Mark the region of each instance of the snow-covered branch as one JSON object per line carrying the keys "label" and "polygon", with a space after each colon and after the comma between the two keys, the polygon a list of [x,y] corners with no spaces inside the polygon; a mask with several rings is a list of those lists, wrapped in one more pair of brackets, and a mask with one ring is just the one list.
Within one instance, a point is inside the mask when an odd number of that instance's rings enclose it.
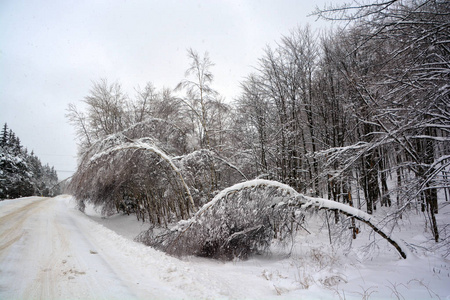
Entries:
{"label": "snow-covered branch", "polygon": [[157,155],[166,162],[177,175],[185,189],[185,191],[188,196],[192,206],[192,208],[195,208],[195,205],[188,186],[187,186],[181,173],[177,166],[173,163],[172,159],[158,148],[148,144],[145,141],[145,139],[140,139],[134,141],[132,140],[128,143],[116,146],[108,149],[102,152],[98,153],[91,157],[90,162],[93,163],[103,157],[111,154],[115,152],[124,151],[131,149],[133,149],[149,151]]}
{"label": "snow-covered branch", "polygon": [[[274,235],[274,230],[285,227],[289,222],[293,222],[302,210],[312,207],[339,212],[357,219],[369,225],[374,231],[385,239],[396,248],[402,258],[407,258],[409,252],[404,243],[392,234],[385,233],[382,229],[378,227],[379,222],[373,216],[353,207],[326,199],[309,197],[299,193],[289,186],[276,181],[256,179],[234,185],[223,190],[201,208],[197,212],[191,219],[181,221],[168,232],[154,237],[150,231],[140,236],[139,240],[173,254],[184,255],[194,254],[200,255],[206,246],[211,246],[208,256],[220,256],[230,250],[226,246],[229,240],[238,233],[242,238],[247,232],[256,233],[253,229],[259,228],[258,234],[246,238],[246,245],[238,245],[245,248],[245,253],[257,251],[257,247],[248,250],[245,246],[261,243],[267,246]],[[288,234],[295,234],[291,230]]]}

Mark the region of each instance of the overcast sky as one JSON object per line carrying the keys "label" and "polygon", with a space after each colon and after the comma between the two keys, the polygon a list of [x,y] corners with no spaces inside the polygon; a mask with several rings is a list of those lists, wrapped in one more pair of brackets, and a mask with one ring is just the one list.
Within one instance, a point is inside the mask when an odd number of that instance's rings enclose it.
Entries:
{"label": "overcast sky", "polygon": [[151,82],[158,88],[166,87],[173,88],[182,79],[189,64],[186,49],[192,48],[201,54],[207,51],[215,66],[211,69],[216,78],[212,86],[229,101],[239,94],[239,82],[251,72],[266,45],[273,45],[293,29],[308,23],[314,28],[324,26],[312,17],[307,17],[317,6],[321,7],[337,0],[302,0],[194,1],[182,0],[141,1],[45,0],[39,1],[25,0],[1,0],[0,5],[0,121],[2,126],[5,122],[18,135],[25,147],[34,151],[44,164],[48,163],[56,168],[60,180],[70,176],[76,169],[76,158],[77,148],[73,130],[64,116],[69,103],[78,104],[88,93],[93,82],[105,77],[110,82],[119,81],[129,95],[133,97],[133,88]]}

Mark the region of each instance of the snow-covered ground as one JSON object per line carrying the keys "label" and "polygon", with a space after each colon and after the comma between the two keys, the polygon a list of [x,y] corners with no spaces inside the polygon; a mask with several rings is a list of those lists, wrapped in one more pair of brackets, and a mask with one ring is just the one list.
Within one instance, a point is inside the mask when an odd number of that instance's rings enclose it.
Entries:
{"label": "snow-covered ground", "polygon": [[[307,224],[311,234],[304,232],[299,235],[293,248],[274,247],[272,255],[252,258],[246,261],[224,262],[194,257],[179,259],[132,241],[132,238],[147,227],[132,216],[117,215],[103,219],[92,207],[84,214],[75,209],[75,201],[69,196],[61,196],[54,198],[43,198],[34,197],[0,201],[0,299],[176,299],[250,299],[450,299],[450,262],[435,251],[429,251],[431,244],[423,231],[423,223],[415,220],[414,216],[404,219],[398,236],[415,245],[415,255],[405,260],[386,242],[380,240],[368,250],[361,247],[369,245],[373,237],[369,235],[369,229],[362,227],[362,231],[349,252],[330,246],[327,233],[320,218],[312,216]],[[441,222],[448,223],[449,213],[440,212]]]}

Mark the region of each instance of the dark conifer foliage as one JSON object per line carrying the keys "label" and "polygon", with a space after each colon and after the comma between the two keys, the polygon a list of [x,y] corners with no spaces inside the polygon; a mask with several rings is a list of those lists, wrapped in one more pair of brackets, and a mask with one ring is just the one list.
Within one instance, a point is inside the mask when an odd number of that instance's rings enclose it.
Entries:
{"label": "dark conifer foliage", "polygon": [[0,199],[9,199],[34,195],[43,196],[53,196],[59,193],[57,185],[58,181],[56,170],[47,164],[43,165],[37,156],[33,152],[29,153],[27,149],[22,146],[19,138],[5,123],[0,134]]}

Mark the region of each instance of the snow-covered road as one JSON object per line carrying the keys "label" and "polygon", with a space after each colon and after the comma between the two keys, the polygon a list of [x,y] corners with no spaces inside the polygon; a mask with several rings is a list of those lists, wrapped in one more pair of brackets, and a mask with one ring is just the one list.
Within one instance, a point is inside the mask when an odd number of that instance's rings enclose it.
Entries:
{"label": "snow-covered road", "polygon": [[[0,201],[0,299],[219,299],[269,299],[273,298],[330,299],[336,298],[359,299],[370,294],[371,299],[403,298],[408,299],[444,298],[449,297],[448,281],[450,269],[449,260],[429,254],[406,260],[400,259],[390,245],[377,244],[384,249],[371,259],[358,261],[358,247],[351,255],[342,256],[328,249],[328,235],[312,233],[302,236],[290,256],[286,257],[286,252],[253,258],[247,261],[224,262],[193,257],[178,259],[135,242],[131,238],[147,225],[137,222],[133,216],[119,215],[104,219],[94,213],[83,214],[76,209],[72,196],[60,196],[55,198],[33,197]],[[417,234],[417,228],[403,233],[409,240],[416,240],[422,236]],[[133,225],[138,230],[130,230]],[[365,242],[360,238],[355,242]],[[310,227],[315,225],[311,220]]]}
{"label": "snow-covered road", "polygon": [[[153,276],[144,270],[139,270],[143,263],[150,263],[138,257],[133,257],[133,250],[126,246],[131,241],[124,241],[112,232],[91,220],[68,205],[68,199],[63,197],[51,198],[42,198],[32,197],[22,199],[2,202],[0,208],[0,299],[113,299],[148,298],[174,298],[185,297],[184,292],[171,287],[158,276],[158,269],[153,270]],[[161,253],[155,253],[157,257],[152,267],[164,266],[164,259],[170,259]],[[138,259],[140,266],[136,265]],[[151,250],[146,248],[140,250]]]}
{"label": "snow-covered road", "polygon": [[98,240],[73,212],[67,209],[66,203],[59,198],[27,198],[20,201],[11,201],[0,208],[0,299],[6,299],[15,298],[19,299],[31,298],[35,299],[76,298],[117,298],[126,299],[135,297],[134,290],[115,271],[108,256],[108,249],[99,248]]}
{"label": "snow-covered road", "polygon": [[[0,299],[154,299],[161,298],[181,299],[231,297],[249,296],[253,298],[263,298],[268,296],[267,290],[256,288],[252,291],[241,288],[242,285],[269,286],[269,291],[274,290],[260,274],[242,274],[242,268],[225,272],[217,279],[217,267],[228,269],[223,263],[211,261],[198,265],[198,260],[190,261],[181,261],[145,246],[131,241],[106,228],[75,209],[70,196],[61,196],[54,198],[46,198],[32,197],[0,202]],[[209,267],[213,268],[212,274]]]}

